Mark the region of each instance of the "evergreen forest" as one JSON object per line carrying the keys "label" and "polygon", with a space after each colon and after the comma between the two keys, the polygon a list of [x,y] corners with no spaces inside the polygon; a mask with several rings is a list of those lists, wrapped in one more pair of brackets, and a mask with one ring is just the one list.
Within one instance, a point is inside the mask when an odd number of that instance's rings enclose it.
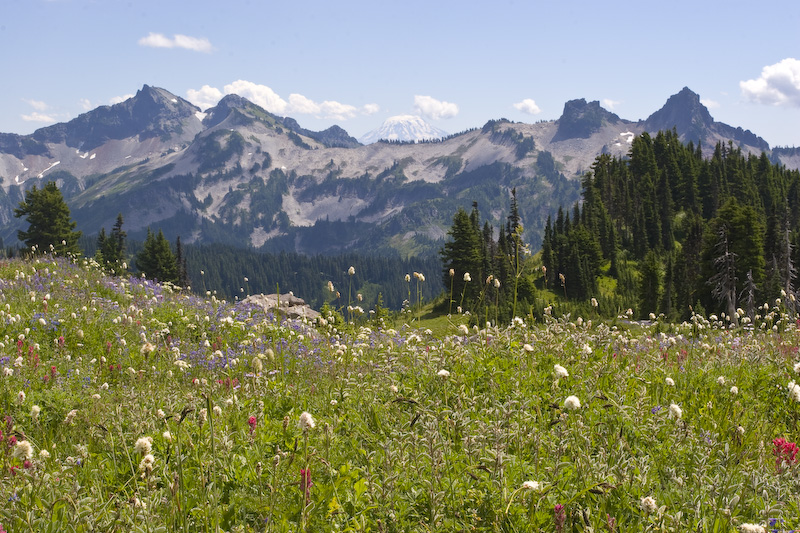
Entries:
{"label": "evergreen forest", "polygon": [[601,155],[582,179],[582,199],[569,210],[562,208],[545,225],[541,255],[544,275],[538,280],[540,288],[547,289],[571,301],[591,301],[607,313],[632,309],[640,318],[661,314],[673,320],[687,319],[693,312],[723,313],[732,322],[753,320],[761,305],[781,297],[790,312],[794,312],[800,217],[800,172],[772,163],[766,154],[746,154],[731,144],[718,143],[710,157],[705,157],[701,146],[680,143],[676,131],[665,131],[653,137],[646,133],[635,138],[626,159]]}

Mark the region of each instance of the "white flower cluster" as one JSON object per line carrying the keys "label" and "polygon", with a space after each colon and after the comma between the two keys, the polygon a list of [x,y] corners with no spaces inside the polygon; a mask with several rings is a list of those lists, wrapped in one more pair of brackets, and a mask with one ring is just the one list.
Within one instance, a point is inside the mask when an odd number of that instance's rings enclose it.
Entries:
{"label": "white flower cluster", "polygon": [[800,385],[796,384],[792,379],[788,385],[789,397],[795,401],[800,402]]}

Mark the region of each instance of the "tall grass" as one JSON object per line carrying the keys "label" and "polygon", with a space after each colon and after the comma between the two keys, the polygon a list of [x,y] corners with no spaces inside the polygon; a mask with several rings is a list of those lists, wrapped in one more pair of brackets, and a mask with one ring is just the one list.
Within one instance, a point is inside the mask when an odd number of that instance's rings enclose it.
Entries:
{"label": "tall grass", "polygon": [[[137,278],[112,278],[90,264],[42,257],[36,260],[0,262],[0,523],[6,531],[564,531],[677,531],[790,530],[798,526],[800,475],[794,444],[798,439],[798,331],[781,306],[767,305],[750,328],[731,329],[727,320],[697,316],[683,324],[628,322],[624,316],[612,324],[545,314],[539,323],[515,320],[509,328],[453,328],[438,337],[416,328],[377,329],[325,317],[317,323],[286,320],[254,307],[203,298]],[[150,460],[136,442],[151,439]],[[303,412],[316,423],[300,423]]]}

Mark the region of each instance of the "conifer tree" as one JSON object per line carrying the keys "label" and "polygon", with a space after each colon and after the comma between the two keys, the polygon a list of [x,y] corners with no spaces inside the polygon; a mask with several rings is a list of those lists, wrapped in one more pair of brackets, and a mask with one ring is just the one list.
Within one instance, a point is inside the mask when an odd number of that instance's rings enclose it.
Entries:
{"label": "conifer tree", "polygon": [[163,282],[178,283],[178,272],[176,259],[167,240],[160,229],[157,236],[148,228],[147,236],[142,249],[136,257],[136,265],[139,270],[144,273],[147,278],[154,279]]}
{"label": "conifer tree", "polygon": [[25,193],[25,198],[14,211],[14,216],[18,218],[25,217],[30,226],[27,231],[18,230],[18,239],[26,244],[29,248],[36,247],[39,252],[46,252],[52,250],[56,255],[81,254],[81,248],[77,244],[82,232],[75,230],[77,223],[71,220],[70,210],[55,182],[50,180],[42,189],[38,189],[35,185]]}

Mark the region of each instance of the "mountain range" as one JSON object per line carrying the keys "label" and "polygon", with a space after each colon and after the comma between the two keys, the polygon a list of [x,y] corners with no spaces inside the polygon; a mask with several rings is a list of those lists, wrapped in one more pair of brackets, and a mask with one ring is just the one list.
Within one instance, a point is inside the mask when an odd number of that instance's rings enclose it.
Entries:
{"label": "mountain range", "polygon": [[[437,139],[417,142],[357,140],[337,125],[320,132],[303,129],[295,119],[275,115],[236,95],[229,95],[205,112],[169,91],[145,85],[135,96],[117,105],[98,107],[70,121],[42,128],[29,135],[0,134],[0,237],[10,246],[25,223],[12,215],[27,188],[56,180],[79,227],[88,236],[111,227],[120,212],[130,237],[141,238],[148,228],[161,228],[170,239],[180,235],[183,243],[224,243],[270,251],[291,250],[309,254],[347,251],[413,256],[437,251],[458,207],[469,208],[476,201],[483,219],[499,227],[508,211],[511,191],[515,187],[527,241],[537,248],[545,220],[562,205],[569,206],[579,199],[580,179],[601,152],[624,158],[636,134],[675,129],[683,142],[700,143],[707,156],[718,142],[730,143],[748,153],[766,152],[772,160],[791,168],[800,168],[800,149],[771,147],[754,133],[714,121],[698,95],[685,87],[645,120],[629,121],[585,99],[567,101],[560,119],[529,124],[497,119],[477,128]],[[394,117],[394,131],[413,131],[417,117]],[[425,140],[445,134],[429,130]]]}

